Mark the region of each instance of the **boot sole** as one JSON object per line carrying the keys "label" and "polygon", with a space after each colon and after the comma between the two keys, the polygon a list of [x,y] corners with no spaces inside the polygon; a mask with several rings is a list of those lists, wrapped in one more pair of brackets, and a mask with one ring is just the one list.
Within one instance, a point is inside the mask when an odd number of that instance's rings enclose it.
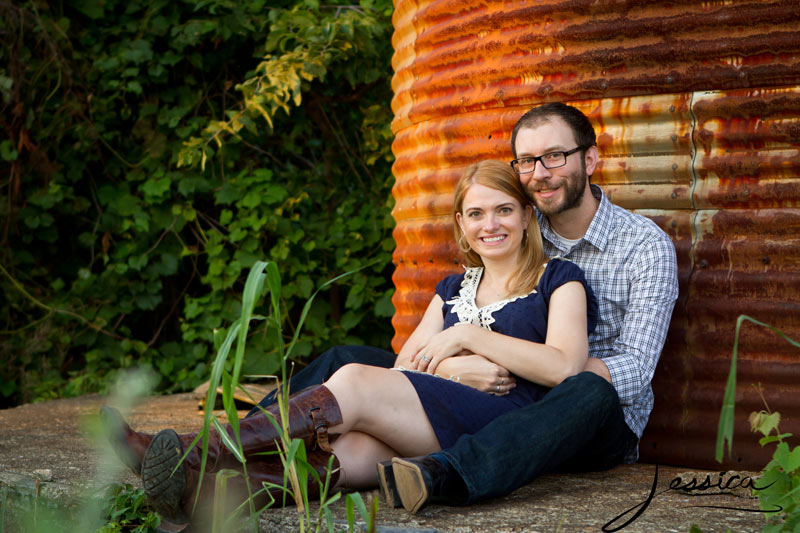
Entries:
{"label": "boot sole", "polygon": [[182,501],[186,485],[186,466],[180,460],[183,455],[183,449],[180,439],[174,430],[168,429],[160,432],[155,436],[148,447],[142,460],[141,476],[146,496],[156,511],[171,522],[178,523],[189,523],[188,519],[182,510]]}
{"label": "boot sole", "polygon": [[392,459],[392,469],[397,491],[403,506],[408,513],[415,514],[428,501],[428,490],[425,484],[422,473],[418,465],[399,458]]}
{"label": "boot sole", "polygon": [[397,490],[396,484],[393,472],[392,460],[377,463],[378,477],[380,489],[388,506],[394,508],[398,508],[402,506],[401,498]]}

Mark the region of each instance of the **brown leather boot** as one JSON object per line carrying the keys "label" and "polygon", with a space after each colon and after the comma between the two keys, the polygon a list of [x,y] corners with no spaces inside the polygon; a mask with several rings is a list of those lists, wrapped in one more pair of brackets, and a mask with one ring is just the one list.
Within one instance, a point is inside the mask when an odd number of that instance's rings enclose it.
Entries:
{"label": "brown leather boot", "polygon": [[[103,406],[100,410],[101,423],[107,432],[109,441],[117,457],[137,475],[141,475],[141,467],[142,459],[154,435],[135,431],[127,424],[117,409],[109,406]],[[179,436],[184,448],[188,448],[197,435],[196,432]]]}
{"label": "brown leather boot", "polygon": [[[267,506],[280,507],[293,504],[295,500],[291,491],[280,488],[285,486],[290,489],[288,479],[284,480],[284,466],[277,456],[270,457],[247,461],[247,481],[243,476],[241,467],[235,471],[240,474],[226,478],[224,494],[216,495],[217,477],[221,472],[204,474],[199,495],[196,494],[199,480],[199,471],[192,467],[186,467],[186,485],[191,488],[181,502],[181,508],[160,509],[161,523],[159,527],[166,531],[185,531],[190,529],[194,532],[212,530],[215,516],[226,518],[232,516],[235,510],[251,496],[255,510],[260,514]],[[328,452],[318,449],[307,453],[306,461],[316,473],[317,477],[308,472],[307,494],[310,501],[319,497],[321,488],[318,481],[325,483],[329,463],[331,472],[329,488],[334,487],[339,477],[339,463],[335,456]],[[249,508],[245,507],[245,516],[249,512]],[[222,531],[229,529],[223,525]],[[245,519],[240,515],[239,520]]]}
{"label": "brown leather boot", "polygon": [[[180,461],[185,449],[185,440],[172,430],[164,430],[153,438],[142,459],[142,481],[149,501],[163,517],[174,522],[185,520],[190,516],[184,510],[189,502],[193,501],[200,475],[200,444],[191,450],[184,462]],[[337,400],[324,385],[317,385],[304,390],[290,397],[288,406],[290,438],[302,438],[309,453],[317,449],[327,452],[331,451],[328,435],[328,427],[343,423]],[[277,450],[280,435],[272,423],[263,412],[240,421],[240,438],[250,474],[251,465],[259,462],[280,464],[279,460],[263,453]],[[217,431],[210,431],[206,473],[210,474],[225,468],[241,471],[241,464],[223,444]],[[267,409],[280,422],[277,404]],[[281,485],[283,480],[282,465],[279,470]],[[233,438],[232,428],[228,425],[226,429]]]}

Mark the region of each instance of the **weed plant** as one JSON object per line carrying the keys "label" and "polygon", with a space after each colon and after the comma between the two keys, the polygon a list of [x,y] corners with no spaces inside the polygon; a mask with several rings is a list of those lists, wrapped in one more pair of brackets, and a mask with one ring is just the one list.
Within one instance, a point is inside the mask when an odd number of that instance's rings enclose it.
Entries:
{"label": "weed plant", "polygon": [[[281,333],[280,276],[275,263],[259,261],[251,269],[244,287],[240,318],[233,323],[219,346],[212,368],[205,406],[203,427],[196,438],[202,441],[200,476],[202,480],[206,467],[210,428],[214,428],[222,438],[222,442],[242,464],[242,472],[222,471],[216,475],[215,502],[223,501],[228,479],[241,474],[248,482],[247,463],[241,444],[238,415],[233,394],[238,389],[247,392],[241,385],[242,370],[249,327],[252,321],[266,321],[268,330],[276,331],[277,352],[281,354],[281,386],[276,397],[281,417],[280,423],[270,414],[263,410],[281,435],[278,455],[285,472],[283,485],[267,484],[253,494],[247,482],[248,499],[232,513],[219,512],[215,509],[212,531],[217,532],[226,531],[230,524],[244,509],[248,512],[253,531],[258,531],[258,518],[263,511],[276,503],[271,491],[283,493],[281,504],[285,504],[287,495],[293,499],[298,509],[298,531],[319,530],[324,526],[332,532],[333,526],[332,504],[340,499],[341,493],[330,494],[332,457],[323,480],[306,460],[304,444],[301,440],[290,438],[288,408],[291,391],[288,382],[287,362],[291,356],[304,322],[318,293],[335,282],[357,270],[347,272],[324,283],[309,297],[302,310],[293,336],[288,345],[284,345]],[[359,493],[347,494],[346,508],[349,527],[353,529],[356,509],[372,531],[378,501],[374,499],[369,512]],[[308,495],[308,475],[320,486],[320,502],[316,515],[312,516]],[[223,408],[232,429],[233,439],[213,412],[219,388],[221,388]],[[269,293],[269,315],[255,314],[254,310],[263,293]],[[265,508],[257,509],[254,503],[255,497],[264,492],[269,500]],[[235,350],[231,359],[231,352],[235,342]],[[198,485],[197,497],[201,493]]]}
{"label": "weed plant", "polygon": [[[771,412],[765,400],[766,410],[750,414],[751,429],[764,435],[758,442],[762,447],[775,444],[775,448],[771,461],[764,467],[758,485],[762,489],[754,490],[754,494],[758,499],[760,508],[767,515],[767,522],[761,531],[765,533],[800,532],[800,446],[791,447],[786,441],[792,434],[779,432],[780,412]],[[746,315],[739,315],[737,322],[730,371],[724,395],[719,424],[716,447],[716,459],[721,462],[724,456],[724,447],[726,440],[728,455],[731,451],[734,420],[734,409],[736,385],[736,370],[740,330],[742,323],[748,321],[768,329],[799,349],[800,344],[787,336],[777,328],[754,319]]]}

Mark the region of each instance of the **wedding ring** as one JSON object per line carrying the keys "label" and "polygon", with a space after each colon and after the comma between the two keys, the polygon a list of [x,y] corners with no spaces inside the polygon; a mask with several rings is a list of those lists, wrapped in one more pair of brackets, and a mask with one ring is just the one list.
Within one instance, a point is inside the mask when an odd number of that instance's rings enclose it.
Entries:
{"label": "wedding ring", "polygon": [[496,393],[499,394],[500,392],[500,388],[499,384],[496,388]]}
{"label": "wedding ring", "polygon": [[429,360],[426,356],[422,355],[420,357],[423,361],[428,362],[430,362],[430,358]]}

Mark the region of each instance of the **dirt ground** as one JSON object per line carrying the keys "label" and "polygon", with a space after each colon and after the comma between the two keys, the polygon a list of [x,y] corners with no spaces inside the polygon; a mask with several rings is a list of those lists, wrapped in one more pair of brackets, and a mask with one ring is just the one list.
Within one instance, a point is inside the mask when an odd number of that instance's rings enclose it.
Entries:
{"label": "dirt ground", "polygon": [[[757,532],[765,522],[756,502],[742,487],[732,491],[707,490],[690,492],[671,490],[679,476],[683,484],[694,478],[700,483],[708,477],[712,486],[737,474],[742,479],[755,474],[747,472],[728,473],[695,471],[677,467],[660,466],[652,498],[656,466],[651,464],[622,465],[607,472],[579,474],[553,474],[545,476],[507,496],[467,507],[428,506],[412,517],[401,509],[378,508],[377,523],[379,532],[490,532],[611,531],[622,526],[625,532],[687,532],[694,524],[705,532]],[[130,472],[120,468],[107,449],[97,445],[89,435],[97,429],[97,413],[105,398],[96,395],[22,406],[0,411],[0,493],[3,497],[0,532],[23,531],[17,516],[26,509],[68,509],[72,519],[79,519],[84,510],[82,496],[107,482],[126,482],[138,487],[141,482]],[[202,423],[196,394],[150,397],[132,409],[128,419],[134,428],[149,433],[169,426],[180,432],[198,428]],[[298,515],[294,508],[268,510],[261,519],[262,532],[292,532],[298,530]],[[332,507],[338,530],[347,523],[343,498]],[[74,524],[65,519],[63,531],[75,531]],[[374,494],[368,491],[361,494],[366,501]],[[639,516],[625,525],[639,511]]]}

